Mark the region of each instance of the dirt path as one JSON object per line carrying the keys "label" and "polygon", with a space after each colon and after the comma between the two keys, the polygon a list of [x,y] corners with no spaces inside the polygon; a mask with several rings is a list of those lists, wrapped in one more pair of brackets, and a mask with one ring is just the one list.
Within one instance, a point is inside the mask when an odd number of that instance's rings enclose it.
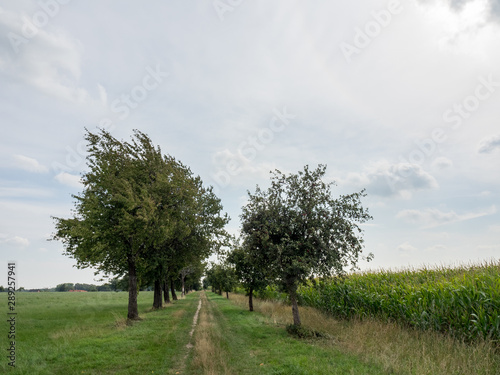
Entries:
{"label": "dirt path", "polygon": [[192,342],[193,340],[193,335],[196,329],[200,312],[202,305],[202,293],[200,296],[197,308],[193,318],[191,331],[189,333],[189,337],[188,342],[185,347],[186,347],[186,352],[183,358],[180,362],[180,367],[178,367],[174,370],[169,373],[175,374],[186,374],[186,367],[188,363],[188,359],[191,353],[194,346]]}
{"label": "dirt path", "polygon": [[195,370],[202,370],[204,374],[211,375],[232,374],[226,362],[224,355],[225,351],[222,347],[223,337],[223,331],[221,326],[220,315],[217,304],[211,303],[207,298],[206,294],[203,290],[200,295],[200,301],[201,307],[199,321],[194,334],[194,345],[192,361],[189,367]]}
{"label": "dirt path", "polygon": [[[201,294],[198,306],[195,314],[193,318],[192,329],[189,334],[190,338],[188,343],[185,347],[189,349],[193,348],[192,342],[191,344],[193,334],[195,330],[196,326],[198,322],[198,318],[202,303]],[[186,360],[188,355],[189,355],[189,350],[185,357]]]}

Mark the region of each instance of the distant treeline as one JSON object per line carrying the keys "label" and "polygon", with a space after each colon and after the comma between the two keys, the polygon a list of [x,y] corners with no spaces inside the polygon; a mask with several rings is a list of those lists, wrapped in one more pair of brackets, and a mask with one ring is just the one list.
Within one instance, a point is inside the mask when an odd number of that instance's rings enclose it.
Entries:
{"label": "distant treeline", "polygon": [[[96,291],[113,291],[110,284],[99,285],[89,284],[85,284],[75,283],[77,284],[70,283],[58,284],[55,288],[42,288],[26,289],[23,287],[18,288],[16,291],[21,292],[52,292],[79,291],[91,292]],[[2,286],[0,286],[0,292],[5,292],[8,290]]]}
{"label": "distant treeline", "polygon": [[[26,289],[22,287],[18,288],[17,291],[32,292],[57,292],[80,291],[92,292],[103,291],[116,291],[127,290],[128,286],[128,280],[124,279],[125,278],[120,279],[116,278],[111,280],[110,282],[102,285],[89,284],[81,283],[65,283],[59,284],[54,288],[44,288]],[[0,293],[8,290],[0,285]]]}
{"label": "distant treeline", "polygon": [[[59,284],[54,288],[44,288],[26,289],[22,287],[18,288],[17,291],[22,292],[60,292],[79,291],[92,292],[115,291],[117,292],[122,291],[127,291],[129,286],[128,276],[123,276],[125,277],[111,279],[110,282],[102,285],[79,283],[65,283]],[[187,290],[200,290],[202,287],[198,279],[189,280],[188,278],[185,282]],[[153,284],[149,285],[139,283],[138,287],[140,291],[152,291],[154,288]],[[181,290],[181,279],[176,279],[173,283],[176,290]],[[0,285],[0,292],[4,292],[8,290]]]}

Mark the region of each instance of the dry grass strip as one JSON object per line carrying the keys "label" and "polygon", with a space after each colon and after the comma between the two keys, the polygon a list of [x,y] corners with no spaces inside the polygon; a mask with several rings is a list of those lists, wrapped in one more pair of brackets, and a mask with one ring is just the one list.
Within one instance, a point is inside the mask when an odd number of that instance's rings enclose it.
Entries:
{"label": "dry grass strip", "polygon": [[202,307],[200,313],[200,319],[194,335],[194,353],[192,366],[196,369],[202,369],[204,375],[226,375],[233,374],[226,364],[225,357],[225,351],[223,347],[224,340],[223,331],[214,315],[214,309],[218,308],[207,299],[205,292],[201,292]]}

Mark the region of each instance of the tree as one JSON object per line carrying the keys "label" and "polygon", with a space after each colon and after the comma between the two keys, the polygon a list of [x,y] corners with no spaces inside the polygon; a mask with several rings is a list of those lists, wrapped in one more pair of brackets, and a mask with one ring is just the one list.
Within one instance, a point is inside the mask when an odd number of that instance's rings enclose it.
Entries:
{"label": "tree", "polygon": [[111,291],[112,289],[111,290],[111,285],[108,283],[105,284],[97,286],[97,291],[102,292],[107,291]]}
{"label": "tree", "polygon": [[285,175],[276,169],[271,178],[271,186],[266,192],[257,187],[255,194],[248,193],[250,202],[243,207],[242,220],[242,233],[251,258],[256,262],[255,266],[264,268],[268,275],[277,279],[280,285],[287,293],[291,301],[294,325],[301,325],[297,299],[297,289],[299,285],[315,275],[330,276],[343,273],[348,265],[355,267],[363,248],[363,241],[359,224],[372,218],[361,205],[360,199],[365,196],[364,191],[348,195],[342,195],[335,199],[332,197],[331,186],[335,184],[323,182],[327,166],[319,165],[317,169],[312,171],[307,166],[296,174]]}
{"label": "tree", "polygon": [[72,283],[64,283],[62,284],[58,284],[56,287],[55,291],[60,292],[66,292],[74,289],[74,284]]}
{"label": "tree", "polygon": [[129,287],[128,319],[133,320],[139,319],[137,304],[138,284],[138,277],[148,265],[148,251],[159,246],[168,234],[170,227],[162,221],[163,217],[160,212],[163,208],[161,202],[155,201],[154,187],[158,180],[163,181],[156,173],[150,173],[158,168],[162,172],[161,166],[166,163],[159,148],[155,148],[149,138],[143,133],[136,131],[131,143],[119,141],[103,130],[97,135],[87,131],[88,153],[87,162],[89,169],[82,177],[84,191],[72,197],[76,199],[74,217],[67,219],[55,218],[56,230],[53,239],[62,241],[65,248],[65,254],[76,259],[78,268],[94,267],[106,274],[127,275]]}
{"label": "tree", "polygon": [[229,299],[229,292],[235,287],[236,283],[236,279],[235,274],[233,269],[229,263],[226,262],[221,264],[212,264],[210,269],[206,273],[208,282],[212,287],[212,289],[222,296],[222,292],[226,292],[227,299]]}
{"label": "tree", "polygon": [[246,294],[249,298],[249,311],[254,311],[253,306],[253,292],[264,289],[269,284],[264,270],[255,260],[251,258],[251,252],[245,250],[246,248],[235,245],[228,257],[228,262],[233,265],[236,278],[241,284],[245,290]]}
{"label": "tree", "polygon": [[[186,294],[184,284],[186,276],[199,266],[202,260],[218,249],[226,241],[227,235],[224,229],[229,220],[228,214],[223,214],[220,199],[215,196],[211,187],[204,187],[200,178],[193,176],[191,170],[177,161],[167,173],[171,176],[167,181],[160,185],[156,192],[156,200],[162,202],[163,207],[169,207],[161,211],[160,221],[168,223],[170,230],[158,247],[151,250],[149,273],[154,280],[154,308],[161,308],[161,289],[165,294],[165,301],[169,300],[168,293],[167,280],[181,275],[182,289],[182,295]],[[173,290],[173,300],[177,299]]]}
{"label": "tree", "polygon": [[[166,283],[168,275],[172,268],[172,264],[176,259],[174,250],[171,244],[176,241],[183,242],[193,229],[195,222],[194,218],[198,212],[197,197],[200,193],[201,181],[199,184],[199,178],[195,178],[189,168],[171,157],[165,157],[164,162],[160,163],[150,170],[149,175],[155,175],[155,181],[150,188],[155,201],[159,203],[158,222],[168,224],[168,231],[157,246],[149,249],[149,259],[146,278],[152,280],[154,287],[154,295],[153,308],[162,308],[162,289],[165,294],[165,301],[169,302],[168,289]],[[187,249],[188,254],[191,249]]]}
{"label": "tree", "polygon": [[127,277],[129,294],[128,319],[138,319],[137,296],[141,280],[145,284],[154,283],[154,296],[153,307],[162,307],[161,291],[166,289],[166,280],[195,259],[209,255],[225,233],[223,228],[230,218],[221,214],[222,206],[210,187],[203,188],[201,178],[193,176],[189,168],[170,156],[163,156],[159,147],[155,147],[147,135],[136,130],[131,142],[119,141],[102,129],[99,134],[87,133],[89,171],[82,176],[84,191],[78,195],[73,196],[76,200],[73,218],[54,218],[57,230],[52,239],[61,240],[65,247],[65,254],[76,259],[78,268],[94,267],[104,273]]}
{"label": "tree", "polygon": [[234,270],[231,266],[230,264],[226,263],[221,266],[220,272],[221,272],[220,278],[221,280],[221,289],[226,292],[226,298],[229,299],[229,293],[233,290],[236,285],[237,279],[236,281],[236,276]]}
{"label": "tree", "polygon": [[223,287],[222,276],[221,268],[220,264],[212,263],[210,267],[206,272],[206,277],[210,286],[212,287],[212,292],[217,293],[220,295],[222,294],[222,285]]}
{"label": "tree", "polygon": [[124,276],[123,278],[116,277],[110,280],[110,286],[111,290],[118,292],[119,291],[125,291],[129,289],[129,287],[128,276]]}

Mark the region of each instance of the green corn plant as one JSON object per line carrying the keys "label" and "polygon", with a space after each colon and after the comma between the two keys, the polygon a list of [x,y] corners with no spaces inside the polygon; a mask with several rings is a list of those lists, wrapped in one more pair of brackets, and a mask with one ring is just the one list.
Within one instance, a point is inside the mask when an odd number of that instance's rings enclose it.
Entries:
{"label": "green corn plant", "polygon": [[398,323],[424,330],[430,329],[452,335],[465,340],[486,339],[498,343],[500,338],[500,262],[492,262],[479,265],[467,265],[455,268],[446,268],[415,270],[369,272],[361,274],[353,274],[347,277],[328,280],[304,287],[300,290],[301,300],[303,304],[315,307],[342,319],[373,317]]}

